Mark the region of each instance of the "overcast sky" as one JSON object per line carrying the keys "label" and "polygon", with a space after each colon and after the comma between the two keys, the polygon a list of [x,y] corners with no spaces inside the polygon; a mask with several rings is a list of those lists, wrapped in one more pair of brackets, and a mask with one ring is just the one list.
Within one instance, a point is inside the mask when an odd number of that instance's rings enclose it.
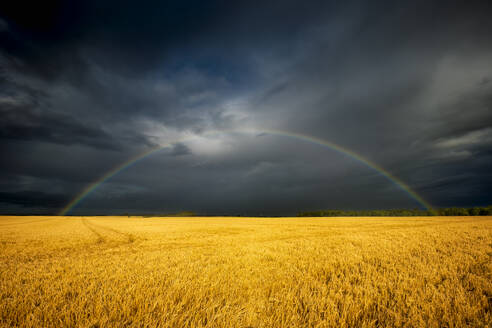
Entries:
{"label": "overcast sky", "polygon": [[[421,205],[384,176],[360,162],[339,152],[294,138],[261,133],[272,129],[319,138],[335,143],[386,169],[435,207],[488,205],[492,203],[492,8],[491,1],[91,1],[18,1],[4,1],[0,6],[0,213],[56,213],[91,183],[124,162],[159,145],[174,145],[142,160],[108,180],[73,209],[72,214],[163,213],[186,210],[207,214],[294,214],[303,210],[334,209],[416,208]],[[232,132],[242,128],[259,132],[246,134]]]}

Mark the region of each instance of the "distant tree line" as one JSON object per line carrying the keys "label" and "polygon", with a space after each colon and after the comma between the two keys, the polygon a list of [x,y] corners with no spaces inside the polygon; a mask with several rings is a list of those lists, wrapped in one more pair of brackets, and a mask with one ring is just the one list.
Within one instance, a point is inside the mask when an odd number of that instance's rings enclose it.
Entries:
{"label": "distant tree line", "polygon": [[492,205],[485,207],[461,208],[454,207],[429,210],[411,209],[400,209],[378,210],[323,210],[302,212],[298,213],[298,217],[331,217],[354,216],[409,216],[488,216],[492,215]]}

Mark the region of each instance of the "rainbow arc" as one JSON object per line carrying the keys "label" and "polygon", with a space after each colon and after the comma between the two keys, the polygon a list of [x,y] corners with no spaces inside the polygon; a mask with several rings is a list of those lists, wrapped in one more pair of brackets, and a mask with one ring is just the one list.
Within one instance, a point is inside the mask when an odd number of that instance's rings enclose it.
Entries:
{"label": "rainbow arc", "polygon": [[[345,155],[354,160],[361,163],[374,170],[397,186],[424,208],[428,210],[432,210],[432,206],[413,190],[404,182],[377,164],[346,148],[326,140],[306,135],[278,130],[260,130],[234,129],[209,132],[202,136],[210,136],[224,134],[233,134],[270,135],[284,137],[302,141],[324,147]],[[172,141],[154,148],[129,159],[107,172],[98,179],[91,183],[66,205],[59,213],[59,215],[68,215],[72,209],[79,204],[89,195],[100,186],[111,178],[135,164],[164,149],[172,147],[175,143],[185,143],[197,138],[197,136]]]}

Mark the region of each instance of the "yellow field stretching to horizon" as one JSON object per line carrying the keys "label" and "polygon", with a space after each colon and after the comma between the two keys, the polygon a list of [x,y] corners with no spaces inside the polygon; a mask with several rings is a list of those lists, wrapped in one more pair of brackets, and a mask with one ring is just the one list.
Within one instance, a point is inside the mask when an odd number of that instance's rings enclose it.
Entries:
{"label": "yellow field stretching to horizon", "polygon": [[262,218],[188,217],[177,218],[77,217],[0,217],[0,326],[6,327],[351,327],[492,327],[492,217],[336,218]]}

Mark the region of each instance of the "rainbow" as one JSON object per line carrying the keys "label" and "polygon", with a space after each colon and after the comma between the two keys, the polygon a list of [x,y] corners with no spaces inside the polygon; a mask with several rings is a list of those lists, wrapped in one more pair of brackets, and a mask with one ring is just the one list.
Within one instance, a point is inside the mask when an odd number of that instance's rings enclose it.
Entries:
{"label": "rainbow", "polygon": [[[235,130],[228,130],[214,131],[204,134],[206,135],[239,133],[243,134],[264,135],[269,135],[280,136],[298,140],[328,148],[337,152],[345,155],[355,160],[376,171],[389,180],[405,192],[425,209],[432,210],[432,206],[414,191],[405,183],[378,165],[366,159],[360,155],[350,150],[326,140],[310,136],[278,130],[257,130],[237,129]],[[85,199],[89,195],[102,184],[116,175],[142,160],[164,149],[171,147],[176,143],[189,141],[196,138],[196,136],[173,141],[164,145],[160,145],[136,156],[110,170],[95,181],[91,183],[66,205],[59,213],[59,215],[65,215],[69,214],[71,210]]]}

